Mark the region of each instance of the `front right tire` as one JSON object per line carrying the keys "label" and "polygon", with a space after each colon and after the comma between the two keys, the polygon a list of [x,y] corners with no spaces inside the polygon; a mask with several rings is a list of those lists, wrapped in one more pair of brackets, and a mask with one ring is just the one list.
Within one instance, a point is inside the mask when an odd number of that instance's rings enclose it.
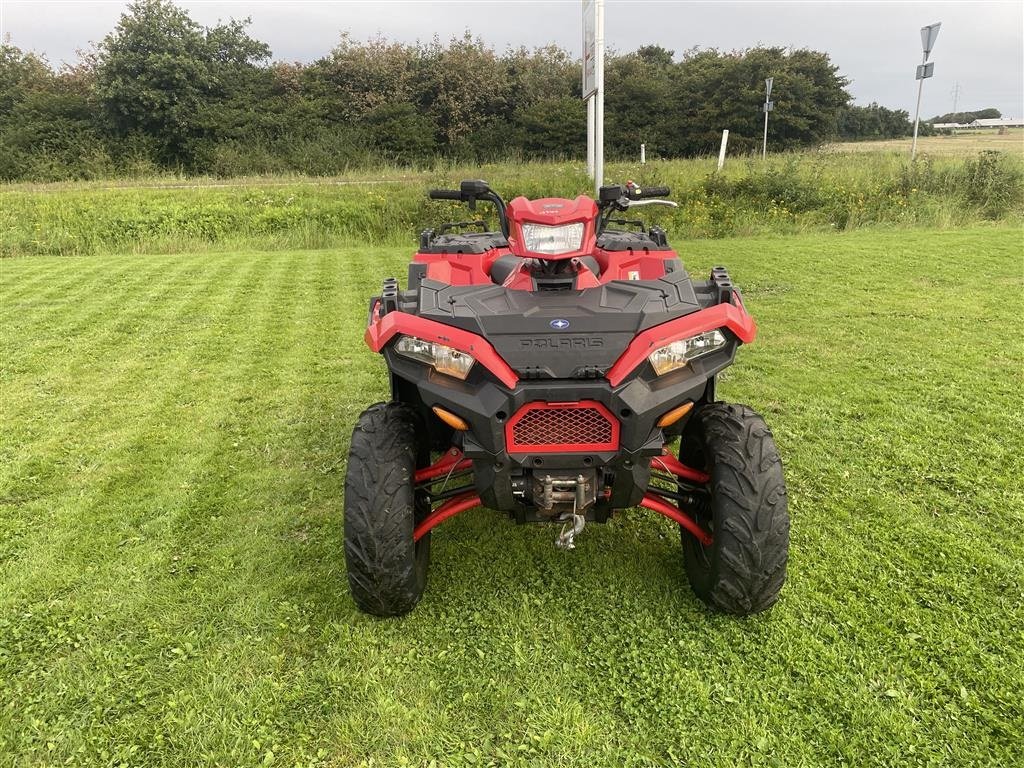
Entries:
{"label": "front right tire", "polygon": [[361,414],[352,435],[345,485],[344,518],[344,547],[350,590],[357,607],[364,612],[380,616],[398,616],[409,612],[420,601],[426,585],[430,554],[430,532],[414,543],[413,536],[415,526],[431,509],[424,499],[417,499],[414,476],[418,464],[429,460],[429,450],[417,439],[419,421],[415,410],[405,404],[390,402],[373,405]]}
{"label": "front right tire", "polygon": [[786,577],[790,525],[781,460],[770,430],[762,417],[747,406],[727,403],[712,403],[704,406],[691,417],[681,438],[680,461],[710,474],[710,502],[695,515],[697,522],[713,535],[712,545],[705,546],[680,526],[687,576],[695,594],[714,609],[738,616],[756,614],[772,606],[778,599]]}

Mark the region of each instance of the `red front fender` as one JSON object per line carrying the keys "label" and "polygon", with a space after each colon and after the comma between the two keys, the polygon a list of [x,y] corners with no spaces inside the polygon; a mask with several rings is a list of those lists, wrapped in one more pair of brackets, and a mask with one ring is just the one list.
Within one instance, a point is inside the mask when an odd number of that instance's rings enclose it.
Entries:
{"label": "red front fender", "polygon": [[393,311],[381,317],[374,314],[364,336],[365,343],[375,352],[379,352],[396,335],[405,334],[448,346],[470,355],[511,390],[519,380],[516,373],[500,356],[491,344],[476,334],[424,318],[398,311]]}

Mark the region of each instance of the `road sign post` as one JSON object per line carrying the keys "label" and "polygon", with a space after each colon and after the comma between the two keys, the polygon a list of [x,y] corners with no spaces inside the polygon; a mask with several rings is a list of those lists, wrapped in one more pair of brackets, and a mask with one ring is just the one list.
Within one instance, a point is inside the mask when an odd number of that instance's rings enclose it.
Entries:
{"label": "road sign post", "polygon": [[774,107],[774,103],[771,99],[771,94],[773,83],[773,77],[766,78],[766,99],[763,107],[764,115],[764,132],[762,158],[766,159],[767,136],[768,128],[768,119],[769,113]]}
{"label": "road sign post", "polygon": [[587,173],[589,178],[594,179],[594,164],[595,152],[594,139],[595,107],[594,100],[587,98]]}
{"label": "road sign post", "polygon": [[595,182],[595,197],[603,182],[604,168],[604,0],[582,0],[583,18],[583,48],[582,95],[588,104],[588,152],[587,165],[588,173]]}
{"label": "road sign post", "polygon": [[919,85],[915,113],[911,157],[913,161],[916,157],[916,150],[919,127],[919,119],[924,80],[933,76],[934,72],[934,62],[928,62],[929,56],[935,44],[939,30],[941,26],[941,21],[921,28],[921,35],[923,54],[922,64],[917,67],[916,76]]}

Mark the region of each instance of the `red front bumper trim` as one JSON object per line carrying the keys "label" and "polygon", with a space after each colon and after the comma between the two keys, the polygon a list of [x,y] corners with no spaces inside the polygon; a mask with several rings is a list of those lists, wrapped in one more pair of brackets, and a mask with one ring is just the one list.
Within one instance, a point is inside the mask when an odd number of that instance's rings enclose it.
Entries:
{"label": "red front bumper trim", "polygon": [[700,527],[698,523],[675,506],[662,499],[653,493],[646,493],[641,502],[641,506],[652,510],[676,522],[697,538],[704,547],[713,545],[713,537]]}
{"label": "red front bumper trim", "polygon": [[430,514],[415,527],[413,535],[414,541],[418,541],[440,523],[466,510],[482,505],[482,501],[479,495],[473,492],[468,492],[448,500]]}

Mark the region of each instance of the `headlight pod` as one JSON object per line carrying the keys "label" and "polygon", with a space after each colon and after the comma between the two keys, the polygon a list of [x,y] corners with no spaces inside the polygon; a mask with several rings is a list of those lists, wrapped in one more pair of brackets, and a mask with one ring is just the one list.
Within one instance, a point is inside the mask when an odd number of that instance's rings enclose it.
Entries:
{"label": "headlight pod", "polygon": [[720,349],[728,343],[724,334],[720,330],[715,329],[681,340],[673,342],[657,349],[648,358],[656,374],[660,376],[686,366],[690,361]]}
{"label": "headlight pod", "polygon": [[525,251],[550,255],[555,255],[577,251],[582,247],[582,241],[584,233],[584,225],[581,221],[571,224],[556,226],[525,223],[521,225]]}
{"label": "headlight pod", "polygon": [[439,372],[459,379],[464,381],[476,360],[471,355],[448,346],[411,336],[404,335],[399,337],[394,347],[396,352],[405,357],[430,365]]}

